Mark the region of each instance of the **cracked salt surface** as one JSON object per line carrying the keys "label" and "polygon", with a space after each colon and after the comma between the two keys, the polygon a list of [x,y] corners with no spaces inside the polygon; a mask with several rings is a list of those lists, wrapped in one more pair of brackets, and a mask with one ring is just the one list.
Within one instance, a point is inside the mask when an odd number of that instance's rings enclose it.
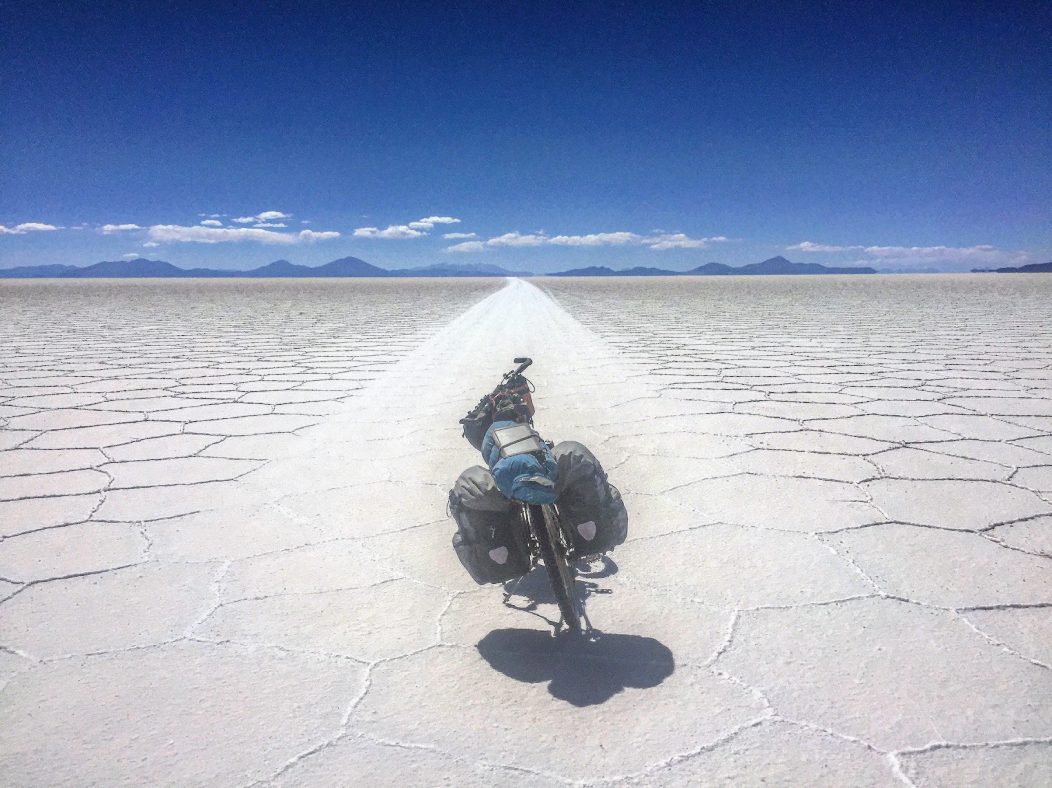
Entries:
{"label": "cracked salt surface", "polygon": [[[457,784],[786,784],[1047,785],[1052,774],[1052,410],[1052,282],[1038,277],[948,277],[543,281],[554,301],[531,284],[487,282],[62,282],[1,285],[0,468],[0,781],[4,784]],[[539,430],[551,439],[580,439],[593,447],[624,494],[631,516],[630,538],[595,577],[580,580],[599,639],[570,644],[549,637],[555,606],[541,574],[526,578],[505,608],[498,588],[476,588],[451,553],[444,493],[462,468],[479,460],[458,434],[456,419],[519,354],[533,355]]]}

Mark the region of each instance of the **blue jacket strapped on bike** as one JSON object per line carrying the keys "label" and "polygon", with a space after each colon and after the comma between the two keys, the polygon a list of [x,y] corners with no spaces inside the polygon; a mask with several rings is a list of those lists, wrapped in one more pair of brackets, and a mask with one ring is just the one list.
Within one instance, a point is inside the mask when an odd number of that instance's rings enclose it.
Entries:
{"label": "blue jacket strapped on bike", "polygon": [[539,450],[502,457],[501,449],[494,437],[494,431],[516,426],[516,421],[496,421],[487,430],[482,446],[481,452],[490,469],[499,490],[510,499],[536,504],[550,504],[556,501],[556,482],[558,475],[558,465],[550,449],[542,442]]}

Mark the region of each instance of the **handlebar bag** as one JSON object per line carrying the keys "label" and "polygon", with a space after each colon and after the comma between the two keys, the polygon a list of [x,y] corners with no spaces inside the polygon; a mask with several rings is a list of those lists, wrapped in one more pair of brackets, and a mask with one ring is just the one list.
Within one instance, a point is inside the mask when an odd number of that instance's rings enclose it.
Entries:
{"label": "handlebar bag", "polygon": [[499,491],[491,473],[480,465],[464,470],[449,494],[449,509],[459,528],[453,537],[453,546],[459,560],[476,583],[481,584],[505,582],[525,574],[531,569],[530,551],[526,540],[525,527],[521,520],[518,507]]}
{"label": "handlebar bag", "polygon": [[495,421],[487,431],[482,447],[482,454],[488,465],[500,492],[510,499],[536,504],[550,504],[556,501],[556,483],[559,467],[549,447],[528,424],[522,424],[512,421]]}
{"label": "handlebar bag", "polygon": [[605,552],[624,542],[627,536],[628,522],[627,510],[616,487],[609,483],[606,473],[593,453],[579,442],[567,441],[555,445],[553,452],[559,467],[557,490],[558,494],[557,503],[560,512],[572,531],[576,555],[583,556]]}
{"label": "handlebar bag", "polygon": [[536,410],[532,400],[530,381],[520,374],[514,374],[496,387],[493,392],[482,399],[461,421],[463,428],[463,435],[473,447],[481,451],[483,441],[488,430],[495,420],[508,420],[522,422],[531,420]]}
{"label": "handlebar bag", "polygon": [[515,405],[516,412],[526,419],[532,419],[535,414],[535,407],[532,399],[531,382],[521,374],[514,374],[494,393],[495,399],[498,392],[511,399]]}

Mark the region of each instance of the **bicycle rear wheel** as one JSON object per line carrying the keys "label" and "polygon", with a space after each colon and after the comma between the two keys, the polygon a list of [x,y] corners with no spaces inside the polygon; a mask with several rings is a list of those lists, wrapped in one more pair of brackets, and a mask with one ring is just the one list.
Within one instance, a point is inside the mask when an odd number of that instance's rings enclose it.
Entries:
{"label": "bicycle rear wheel", "polygon": [[577,595],[574,576],[575,572],[567,557],[567,549],[553,508],[549,506],[529,505],[527,511],[530,527],[537,541],[545,567],[565,625],[573,632],[581,632],[580,605]]}

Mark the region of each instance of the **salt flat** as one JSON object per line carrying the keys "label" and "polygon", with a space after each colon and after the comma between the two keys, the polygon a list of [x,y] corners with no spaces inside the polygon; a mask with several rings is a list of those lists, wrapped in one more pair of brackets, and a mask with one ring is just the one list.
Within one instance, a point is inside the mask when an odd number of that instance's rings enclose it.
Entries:
{"label": "salt flat", "polygon": [[[0,782],[7,784],[669,784],[1048,785],[1052,768],[1052,282],[1037,276],[634,279],[493,282],[71,283],[3,286],[0,371],[0,682]],[[581,582],[598,639],[572,644],[548,636],[553,610],[541,576],[525,579],[506,608],[498,588],[474,586],[452,554],[444,494],[461,469],[479,458],[459,436],[456,419],[521,354],[533,356],[539,430],[549,438],[582,440],[594,448],[630,506],[630,537],[603,572]]]}

